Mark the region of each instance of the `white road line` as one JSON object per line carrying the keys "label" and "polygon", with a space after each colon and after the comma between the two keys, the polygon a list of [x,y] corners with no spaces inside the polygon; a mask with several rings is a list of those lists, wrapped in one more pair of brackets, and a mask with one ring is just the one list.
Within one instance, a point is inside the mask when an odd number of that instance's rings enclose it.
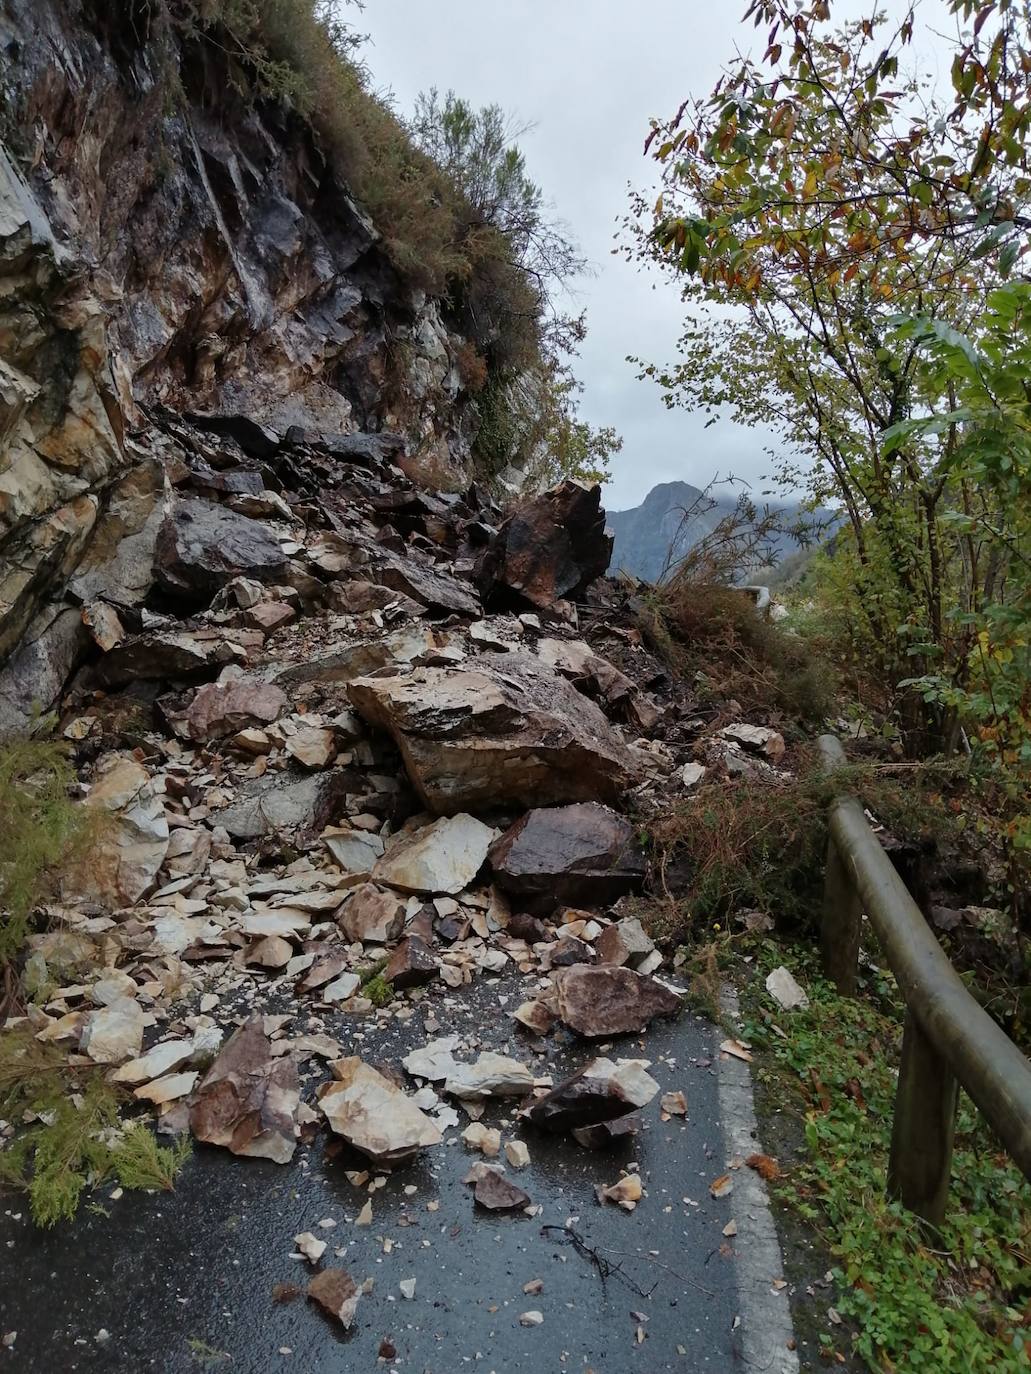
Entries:
{"label": "white road line", "polygon": [[[748,1370],[770,1374],[799,1374],[797,1353],[789,1347],[794,1335],[787,1289],[775,1291],[773,1282],[784,1278],[781,1251],[765,1183],[757,1172],[742,1165],[749,1155],[762,1152],[755,1114],[750,1065],[729,1055],[720,1055],[718,1062],[718,1094],[728,1165],[731,1160],[743,1161],[733,1175],[737,1233],[734,1242],[740,1325],[737,1335],[740,1340],[743,1364]],[[735,989],[725,986],[721,999],[723,1012],[736,1025],[740,1013]]]}

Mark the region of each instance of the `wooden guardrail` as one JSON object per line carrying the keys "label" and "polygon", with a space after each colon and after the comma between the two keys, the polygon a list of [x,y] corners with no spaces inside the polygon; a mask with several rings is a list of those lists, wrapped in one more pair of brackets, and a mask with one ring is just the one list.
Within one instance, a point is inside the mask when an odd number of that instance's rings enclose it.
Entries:
{"label": "wooden guardrail", "polygon": [[[830,805],[829,838],[821,946],[824,970],[844,995],[856,994],[861,920],[865,912],[906,1001],[906,1013],[888,1173],[888,1193],[935,1226],[941,1225],[946,1208],[959,1086],[967,1092],[1025,1176],[1031,1180],[1031,1064],[964,986],[874,833],[858,800],[843,795]],[[845,764],[844,751],[835,736],[821,736],[819,743],[825,765],[832,770]]]}

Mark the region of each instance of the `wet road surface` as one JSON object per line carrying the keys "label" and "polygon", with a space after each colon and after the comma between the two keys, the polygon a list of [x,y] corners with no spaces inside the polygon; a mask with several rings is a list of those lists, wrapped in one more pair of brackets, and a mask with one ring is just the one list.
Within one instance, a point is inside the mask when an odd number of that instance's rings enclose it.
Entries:
{"label": "wet road surface", "polygon": [[[287,1166],[235,1158],[225,1152],[198,1146],[171,1195],[126,1194],[112,1202],[110,1185],[87,1198],[75,1223],[46,1233],[33,1228],[20,1196],[0,1199],[0,1331],[18,1331],[13,1349],[0,1351],[0,1371],[230,1372],[234,1374],[379,1370],[433,1374],[593,1371],[597,1374],[728,1371],[738,1368],[734,1251],[722,1230],[734,1217],[734,1195],[713,1200],[708,1185],[729,1162],[718,1119],[717,1030],[687,1012],[675,1023],[655,1023],[647,1034],[595,1047],[558,1035],[537,1055],[528,1039],[512,1034],[494,981],[444,998],[427,998],[408,1022],[326,1024],[348,1051],[399,1070],[401,1056],[439,1033],[476,1033],[483,1047],[504,1049],[558,1080],[599,1053],[649,1059],[662,1091],[685,1090],[690,1116],[661,1122],[657,1100],[644,1110],[642,1134],[609,1151],[591,1152],[514,1121],[514,1105],[488,1102],[484,1122],[528,1143],[532,1164],[506,1173],[542,1208],[536,1217],[481,1212],[461,1179],[480,1155],[467,1151],[456,1130],[372,1194],[373,1220],[366,1228],[353,1224],[369,1193],[350,1184],[344,1170],[366,1167],[358,1155],[326,1151],[331,1138],[322,1130]],[[345,1333],[302,1296],[277,1304],[271,1295],[277,1282],[305,1286],[315,1269],[291,1256],[294,1234],[309,1230],[329,1243],[321,1267],[342,1266],[358,1284],[372,1278],[374,1290],[360,1300],[353,1329]],[[595,1185],[614,1183],[629,1160],[638,1160],[646,1195],[633,1214],[595,1200]],[[567,1223],[601,1259],[601,1266],[573,1245]],[[544,1316],[539,1326],[521,1326],[520,1314],[535,1310]],[[440,1028],[427,1034],[422,1018],[432,1006]],[[406,1300],[398,1284],[415,1278],[415,1297]],[[378,1357],[385,1339],[397,1349],[395,1359]],[[542,1280],[540,1293],[524,1293],[523,1284]]]}

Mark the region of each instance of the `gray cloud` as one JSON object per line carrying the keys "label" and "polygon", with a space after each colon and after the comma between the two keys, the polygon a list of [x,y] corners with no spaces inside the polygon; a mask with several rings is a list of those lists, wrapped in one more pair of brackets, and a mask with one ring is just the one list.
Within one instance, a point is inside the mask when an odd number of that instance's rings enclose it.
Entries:
{"label": "gray cloud", "polygon": [[655,384],[637,381],[628,354],[665,364],[673,358],[683,312],[673,285],[612,255],[613,236],[628,207],[627,186],[647,187],[653,179],[642,149],[651,116],[667,117],[687,95],[708,92],[737,46],[748,46],[753,31],[740,25],[745,0],[654,0],[645,7],[622,0],[469,0],[371,0],[357,24],[371,35],[367,56],[378,86],[392,92],[402,113],[411,110],[417,92],[430,87],[451,88],[477,104],[496,103],[535,127],[521,139],[530,169],[597,269],[597,276],[580,284],[578,299],[587,310],[590,333],[577,370],[584,385],[583,411],[592,424],[613,424],[624,436],[624,451],[615,458],[606,502],[614,510],[638,504],[656,482],[681,479],[703,486],[717,473],[730,470],[760,487],[769,467],[760,433],[723,422],[706,430],[704,416],[666,409]]}

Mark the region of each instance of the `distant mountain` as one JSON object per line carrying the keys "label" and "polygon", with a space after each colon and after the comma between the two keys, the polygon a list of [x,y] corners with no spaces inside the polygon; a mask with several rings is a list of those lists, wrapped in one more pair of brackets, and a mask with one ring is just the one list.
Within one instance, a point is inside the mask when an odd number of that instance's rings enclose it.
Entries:
{"label": "distant mountain", "polygon": [[[707,500],[699,489],[685,482],[673,482],[656,485],[637,508],[607,512],[607,523],[616,535],[610,569],[611,575],[623,570],[650,582],[658,581],[669,562],[678,561],[736,507],[736,496],[715,497],[716,504],[706,510]],[[798,551],[800,543],[789,535],[776,535],[771,542],[779,558],[786,557]],[[799,519],[801,508],[798,504],[775,508],[784,512],[784,524],[790,525]],[[696,508],[695,513],[685,523],[684,511]]]}

